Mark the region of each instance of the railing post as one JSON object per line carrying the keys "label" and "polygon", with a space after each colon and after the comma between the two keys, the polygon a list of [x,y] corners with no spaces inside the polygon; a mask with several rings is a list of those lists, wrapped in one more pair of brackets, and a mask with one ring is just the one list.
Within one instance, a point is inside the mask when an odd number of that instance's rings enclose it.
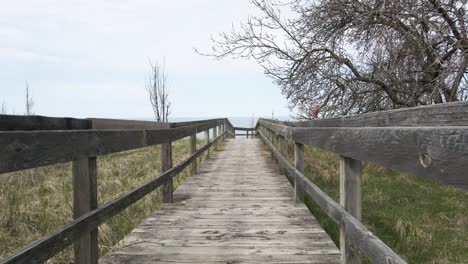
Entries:
{"label": "railing post", "polygon": [[[216,125],[213,129],[213,139],[214,141],[217,137],[217,127]],[[215,142],[214,145],[213,149],[216,150],[217,150],[217,142]]]}
{"label": "railing post", "polygon": [[[221,133],[224,133],[225,131],[225,120],[221,125]],[[223,135],[222,140],[224,143],[225,139],[225,135]]]}
{"label": "railing post", "polygon": [[[172,168],[172,142],[167,142],[169,143],[165,143],[161,144],[161,172],[163,173]],[[173,201],[173,181],[172,177],[166,181],[163,186],[163,202],[166,203],[172,203]]]}
{"label": "railing post", "polygon": [[[209,134],[209,129],[205,131],[205,144],[209,144],[210,143]],[[205,158],[208,159],[210,158],[210,150],[208,149],[207,148]]]}
{"label": "railing post", "polygon": [[[72,161],[73,187],[73,215],[75,219],[92,210],[97,208],[97,162],[96,157],[92,157],[83,159]],[[95,229],[89,233],[85,234],[78,240],[74,243],[74,263],[81,264],[98,264],[98,230]]]}
{"label": "railing post", "polygon": [[[354,216],[357,220],[361,221],[361,161],[346,157],[340,155],[340,203],[347,212]],[[340,237],[341,263],[350,264],[361,264],[361,256],[355,252],[353,252],[350,245],[351,241],[346,239],[346,234],[342,226],[340,229]]]}
{"label": "railing post", "polygon": [[[190,148],[191,154],[194,154],[197,150],[196,141],[196,137],[197,133],[196,133],[190,136]],[[194,159],[191,165],[191,175],[195,175],[197,172],[197,159]]]}
{"label": "railing post", "polygon": [[[302,173],[304,173],[304,145],[300,143],[296,142],[295,141],[294,150],[294,165],[296,169]],[[304,192],[302,187],[299,182],[298,176],[295,176],[294,180],[294,184],[295,200],[296,203],[303,202],[304,196]]]}

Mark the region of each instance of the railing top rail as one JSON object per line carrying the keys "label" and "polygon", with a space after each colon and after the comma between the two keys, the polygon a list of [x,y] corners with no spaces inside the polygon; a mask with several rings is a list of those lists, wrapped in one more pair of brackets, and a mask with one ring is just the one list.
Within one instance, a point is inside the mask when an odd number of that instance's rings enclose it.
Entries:
{"label": "railing top rail", "polygon": [[250,131],[255,130],[255,128],[241,127],[234,127],[234,130],[246,131]]}
{"label": "railing top rail", "polygon": [[[468,177],[465,176],[468,169],[468,109],[468,102],[458,102],[445,104],[394,110],[341,118],[319,120],[307,122],[285,122],[267,119],[259,119],[257,125],[264,125],[272,131],[286,138],[299,143],[316,147],[358,160],[369,161],[379,165],[415,175],[441,183],[468,189]],[[374,122],[372,118],[379,120]]]}
{"label": "railing top rail", "polygon": [[299,122],[293,122],[272,120],[268,120],[277,124],[296,127],[392,127],[410,127],[443,126],[468,126],[468,101],[457,102],[399,109],[369,113],[357,115],[307,121]]}
{"label": "railing top rail", "polygon": [[221,118],[183,122],[169,122],[171,123],[162,122],[135,120],[117,119],[95,118],[89,118],[83,119],[63,117],[52,117],[33,115],[34,116],[14,115],[0,115],[0,131],[25,131],[48,130],[68,130],[91,129],[146,129],[169,128],[176,128],[210,122],[226,122],[228,125],[233,126],[227,118]]}
{"label": "railing top rail", "polygon": [[28,131],[0,131],[0,169],[0,173],[8,172],[49,165],[73,160],[102,155],[169,142],[184,138],[198,132],[210,129],[217,126],[223,122],[223,119],[174,128],[148,129],[103,129],[81,130],[50,130]]}

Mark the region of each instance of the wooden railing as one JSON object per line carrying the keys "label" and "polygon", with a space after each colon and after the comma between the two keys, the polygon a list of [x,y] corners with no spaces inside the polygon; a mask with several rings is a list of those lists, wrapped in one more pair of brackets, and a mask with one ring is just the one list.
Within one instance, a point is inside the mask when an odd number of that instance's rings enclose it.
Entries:
{"label": "wooden railing", "polygon": [[245,131],[245,133],[235,133],[235,136],[246,136],[246,138],[253,137],[255,136],[255,128],[238,127],[233,127],[234,131]]}
{"label": "wooden railing", "polygon": [[[283,122],[275,120],[259,119],[256,128],[259,136],[268,146],[281,167],[294,179],[294,185],[296,201],[302,201],[305,193],[336,223],[340,226],[340,246],[342,253],[342,263],[361,263],[361,256],[365,256],[373,263],[407,263],[404,259],[398,255],[367,229],[361,222],[361,161],[369,161],[376,164],[432,180],[440,183],[468,189],[468,108],[468,102],[461,102],[366,114],[356,116],[303,122]],[[340,205],[332,199],[304,175],[304,144],[336,153],[340,156]],[[294,165],[290,164],[283,154],[286,140],[294,142]]]}
{"label": "wooden railing", "polygon": [[[70,245],[75,244],[75,263],[98,263],[98,250],[97,229],[99,225],[141,199],[159,187],[162,187],[163,202],[172,203],[173,188],[172,179],[191,164],[191,174],[196,173],[196,159],[206,152],[208,158],[210,147],[227,136],[234,136],[234,128],[228,119],[214,119],[188,122],[168,123],[106,119],[88,119],[54,118],[38,116],[22,116],[0,115],[0,174],[70,161],[72,161],[73,179],[73,212],[74,220],[51,233],[33,242],[11,256],[0,261],[0,263],[41,263],[52,257]],[[97,156],[155,145],[161,143],[161,160],[162,174],[150,181],[112,201],[102,205],[97,205]],[[171,142],[190,136],[191,156],[173,168]],[[205,131],[206,144],[201,149],[196,150],[196,134]],[[213,141],[208,137],[212,129]]]}

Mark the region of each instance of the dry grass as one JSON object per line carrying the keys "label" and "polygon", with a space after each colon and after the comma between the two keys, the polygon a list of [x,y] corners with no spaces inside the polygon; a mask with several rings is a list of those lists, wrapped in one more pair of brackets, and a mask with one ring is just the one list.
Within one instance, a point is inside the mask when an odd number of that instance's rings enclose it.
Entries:
{"label": "dry grass", "polygon": [[[2,183],[0,187],[0,259],[12,253],[31,242],[55,230],[72,219],[72,186],[71,163],[66,163],[18,172],[0,175]],[[98,157],[98,199],[100,204],[110,201],[146,182],[160,174],[160,146],[145,148]],[[99,227],[99,233],[100,255],[104,254],[152,212],[161,206],[161,192],[157,190],[111,219]],[[190,149],[188,140],[180,140],[173,143],[173,154],[174,164],[177,164],[188,157]],[[71,263],[73,250],[69,248],[49,261],[49,263]],[[185,169],[175,180],[176,188],[188,175],[188,169]],[[202,145],[201,140],[198,145]]]}

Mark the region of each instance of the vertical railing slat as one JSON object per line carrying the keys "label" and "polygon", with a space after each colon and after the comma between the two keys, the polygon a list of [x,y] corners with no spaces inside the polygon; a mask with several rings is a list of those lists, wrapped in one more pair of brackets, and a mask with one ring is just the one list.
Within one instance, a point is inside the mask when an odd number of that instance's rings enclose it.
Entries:
{"label": "vertical railing slat", "polygon": [[[294,149],[294,165],[296,169],[302,173],[304,173],[304,145],[297,142],[295,142]],[[296,203],[303,202],[304,196],[304,191],[298,180],[296,175],[294,179],[294,187],[295,199]]]}
{"label": "vertical railing slat", "polygon": [[[172,168],[172,142],[167,142],[169,143],[165,143],[161,144],[161,172],[163,173],[168,170]],[[173,180],[171,176],[164,184],[162,188],[162,192],[163,200],[164,203],[172,203],[173,201]]]}
{"label": "vertical railing slat", "polygon": [[[73,187],[73,215],[75,219],[92,210],[97,208],[97,162],[96,157],[92,157],[83,159],[72,161]],[[80,264],[98,264],[98,230],[94,229],[91,233],[85,234],[74,243],[74,255],[75,263]]]}
{"label": "vertical railing slat", "polygon": [[[340,203],[344,208],[348,212],[361,222],[361,161],[342,156],[340,156]],[[340,246],[342,263],[347,264],[361,264],[361,256],[352,251],[350,244],[353,242],[346,239],[346,235],[342,227],[340,229]]]}
{"label": "vertical railing slat", "polygon": [[[196,135],[197,135],[196,133],[190,136],[190,148],[191,154],[193,154],[197,151],[196,140]],[[194,159],[191,165],[191,175],[195,175],[197,172],[197,159]]]}

